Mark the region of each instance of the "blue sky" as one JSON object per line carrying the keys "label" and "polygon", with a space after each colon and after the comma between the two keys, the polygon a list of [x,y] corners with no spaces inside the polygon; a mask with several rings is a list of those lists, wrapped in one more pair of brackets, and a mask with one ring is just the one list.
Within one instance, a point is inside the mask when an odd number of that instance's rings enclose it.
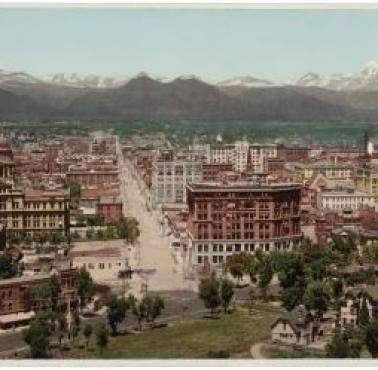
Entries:
{"label": "blue sky", "polygon": [[247,75],[281,81],[297,78],[310,71],[325,74],[337,72],[354,73],[370,60],[378,60],[378,11],[351,11],[259,10],[201,10],[72,8],[68,9],[11,9],[1,8],[0,13],[0,69],[11,70],[22,70],[39,76],[59,72],[94,73],[109,76],[131,76],[143,71],[156,76],[172,77],[183,74],[195,74],[205,79],[218,80],[234,76]]}

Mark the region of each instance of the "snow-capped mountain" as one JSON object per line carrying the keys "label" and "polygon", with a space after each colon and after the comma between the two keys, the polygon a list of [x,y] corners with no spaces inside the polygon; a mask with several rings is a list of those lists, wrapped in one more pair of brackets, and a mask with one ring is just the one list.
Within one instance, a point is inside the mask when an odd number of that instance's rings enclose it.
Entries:
{"label": "snow-capped mountain", "polygon": [[119,78],[113,77],[105,77],[97,75],[91,74],[85,75],[81,75],[77,73],[70,73],[72,74],[64,73],[59,73],[46,77],[45,81],[55,84],[75,87],[82,88],[114,88],[119,87],[125,84],[129,80],[123,77]]}
{"label": "snow-capped mountain", "polygon": [[297,86],[326,88],[336,90],[378,90],[378,63],[374,61],[370,61],[360,72],[353,74],[332,74],[328,76],[323,76],[313,73],[309,73],[300,78],[296,83]]}
{"label": "snow-capped mountain", "polygon": [[237,77],[225,80],[217,83],[218,86],[225,87],[236,87],[238,86],[247,88],[258,87],[268,87],[277,86],[276,84],[270,81],[262,79],[259,79],[252,76],[240,76],[242,77]]}
{"label": "snow-capped mountain", "polygon": [[17,82],[20,83],[39,83],[42,81],[41,80],[28,74],[24,72],[10,72],[0,69],[0,84],[13,83]]}

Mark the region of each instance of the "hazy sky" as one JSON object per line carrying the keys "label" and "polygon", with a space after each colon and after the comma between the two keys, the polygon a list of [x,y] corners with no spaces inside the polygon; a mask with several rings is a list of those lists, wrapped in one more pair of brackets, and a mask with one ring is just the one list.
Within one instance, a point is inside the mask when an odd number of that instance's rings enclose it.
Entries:
{"label": "hazy sky", "polygon": [[142,71],[158,76],[172,77],[183,74],[195,74],[205,79],[218,80],[234,76],[247,75],[282,81],[297,78],[310,71],[324,74],[337,72],[354,73],[370,60],[378,60],[378,11],[366,11],[238,10],[179,10],[157,9],[9,9],[1,8],[0,13],[0,69],[11,70],[21,70],[41,76],[58,72],[92,73],[110,76],[131,76]]}

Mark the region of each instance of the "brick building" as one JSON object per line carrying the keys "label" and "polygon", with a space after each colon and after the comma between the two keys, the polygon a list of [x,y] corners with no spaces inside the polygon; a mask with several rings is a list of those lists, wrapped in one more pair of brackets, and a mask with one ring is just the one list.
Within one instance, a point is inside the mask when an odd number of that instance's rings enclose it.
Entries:
{"label": "brick building", "polygon": [[[5,329],[11,327],[16,324],[24,324],[33,317],[33,309],[35,309],[29,298],[30,289],[34,288],[41,284],[48,282],[53,274],[39,274],[41,275],[24,276],[13,278],[0,280],[0,328]],[[68,308],[68,303],[73,308],[77,306],[78,302],[78,297],[75,285],[75,275],[76,269],[66,269],[55,272],[61,289],[58,305],[64,313]],[[45,302],[34,302],[35,305],[47,307],[52,303],[47,301]]]}
{"label": "brick building", "polygon": [[88,170],[86,169],[82,170],[78,169],[76,170],[71,170],[67,173],[66,178],[68,184],[77,184],[81,186],[101,185],[106,184],[116,183],[119,179],[117,170],[92,170],[94,169]]}
{"label": "brick building", "polygon": [[210,184],[202,183],[187,184],[187,200],[189,212],[188,223],[189,242],[186,261],[188,265],[223,264],[232,253],[243,251],[253,252],[259,249],[266,251],[287,250],[298,244],[301,237],[300,216],[300,199],[301,189],[299,184],[286,184],[258,185],[251,183]]}
{"label": "brick building", "polygon": [[109,196],[111,197],[101,197],[99,202],[97,203],[96,210],[96,214],[101,217],[105,222],[119,221],[123,214],[123,206],[120,197],[115,197]]}

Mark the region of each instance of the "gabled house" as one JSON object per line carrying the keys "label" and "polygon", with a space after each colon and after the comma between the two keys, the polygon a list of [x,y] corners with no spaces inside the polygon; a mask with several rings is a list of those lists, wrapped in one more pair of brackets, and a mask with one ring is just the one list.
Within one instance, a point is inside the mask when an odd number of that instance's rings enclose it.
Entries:
{"label": "gabled house", "polygon": [[378,318],[378,284],[373,285],[359,286],[350,288],[346,291],[344,295],[340,301],[340,325],[344,327],[347,326],[354,326],[358,325],[360,318],[360,314],[364,299],[366,300],[366,304],[369,313],[370,319],[374,318]]}
{"label": "gabled house", "polygon": [[306,346],[314,342],[318,339],[320,332],[320,320],[312,313],[306,309],[304,305],[297,305],[292,311],[284,313],[271,325],[271,338],[273,342],[277,342],[285,344],[298,345]]}

